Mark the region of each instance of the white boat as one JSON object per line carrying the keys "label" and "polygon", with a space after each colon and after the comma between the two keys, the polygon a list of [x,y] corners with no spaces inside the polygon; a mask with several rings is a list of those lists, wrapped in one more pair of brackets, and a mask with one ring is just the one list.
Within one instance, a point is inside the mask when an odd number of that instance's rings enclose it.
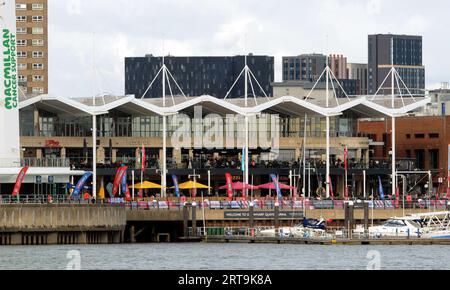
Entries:
{"label": "white boat", "polygon": [[422,220],[417,218],[411,217],[394,217],[385,222],[384,224],[379,226],[369,227],[369,236],[373,238],[396,237],[421,237],[423,231]]}
{"label": "white boat", "polygon": [[442,238],[440,239],[450,238],[450,212],[431,212],[429,213],[419,214],[403,217],[395,217],[390,219],[384,224],[380,226],[369,227],[369,236],[377,238],[388,237],[406,237],[429,238]]}
{"label": "white boat", "polygon": [[[325,221],[322,219],[317,221],[313,220],[306,220],[301,224],[291,227],[283,227],[278,229],[278,237],[285,238],[331,238],[333,237],[326,232],[325,227]],[[267,237],[277,237],[276,233],[275,228],[264,230],[258,233],[258,236]]]}

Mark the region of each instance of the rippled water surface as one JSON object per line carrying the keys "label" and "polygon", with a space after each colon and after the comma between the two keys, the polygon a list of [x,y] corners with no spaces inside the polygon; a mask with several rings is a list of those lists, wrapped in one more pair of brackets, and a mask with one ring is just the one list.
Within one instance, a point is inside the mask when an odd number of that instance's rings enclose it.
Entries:
{"label": "rippled water surface", "polygon": [[0,246],[0,269],[64,269],[76,262],[78,256],[81,269],[169,269],[173,270],[232,269],[279,270],[284,269],[366,269],[368,265],[373,265],[379,258],[381,269],[450,269],[450,247],[446,246],[336,246],[245,244],[196,244],[160,244],[61,246]]}

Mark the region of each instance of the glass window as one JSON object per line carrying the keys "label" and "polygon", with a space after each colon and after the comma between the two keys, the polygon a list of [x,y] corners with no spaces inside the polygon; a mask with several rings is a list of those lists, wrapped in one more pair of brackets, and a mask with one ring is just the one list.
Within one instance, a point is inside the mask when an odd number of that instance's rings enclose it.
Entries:
{"label": "glass window", "polygon": [[37,94],[43,94],[44,92],[44,88],[40,87],[33,87],[32,89],[32,93]]}
{"label": "glass window", "polygon": [[18,4],[20,3],[16,4],[16,9],[19,10],[26,10],[27,9],[27,5],[25,4]]}
{"label": "glass window", "polygon": [[43,10],[44,8],[44,4],[40,3],[35,3],[33,4],[32,5],[32,10]]}
{"label": "glass window", "polygon": [[40,39],[33,39],[32,41],[32,45],[35,46],[43,46],[44,44],[44,40]]}
{"label": "glass window", "polygon": [[41,35],[39,34],[44,34],[44,29],[41,27],[33,27],[32,30],[32,34]]}
{"label": "glass window", "polygon": [[33,63],[33,70],[43,70],[44,66],[42,63]]}
{"label": "glass window", "polygon": [[16,30],[17,34],[22,34],[20,35],[27,34],[27,28],[21,27],[17,27]]}
{"label": "glass window", "polygon": [[22,39],[18,39],[20,40],[17,40],[17,46],[26,46],[27,44],[27,40]]}
{"label": "glass window", "polygon": [[37,16],[32,16],[32,21],[35,22],[42,22],[43,20],[43,16],[39,15]]}
{"label": "glass window", "polygon": [[33,58],[42,58],[44,57],[44,53],[41,51],[33,51]]}
{"label": "glass window", "polygon": [[27,22],[27,16],[21,15],[23,16],[16,16],[16,21],[19,22]]}
{"label": "glass window", "polygon": [[44,79],[45,78],[41,75],[33,75],[33,82],[42,82]]}

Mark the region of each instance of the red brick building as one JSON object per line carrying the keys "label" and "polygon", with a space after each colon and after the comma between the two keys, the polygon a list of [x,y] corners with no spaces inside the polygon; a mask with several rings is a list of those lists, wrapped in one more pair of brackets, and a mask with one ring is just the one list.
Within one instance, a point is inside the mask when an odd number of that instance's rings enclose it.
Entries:
{"label": "red brick building", "polygon": [[[434,188],[440,187],[439,192],[444,192],[447,186],[448,145],[450,144],[450,134],[446,132],[450,126],[450,116],[437,116],[421,117],[404,117],[396,119],[396,141],[397,159],[409,159],[414,160],[414,168],[420,170],[431,170],[433,174],[433,178]],[[391,119],[388,118],[383,121],[372,121],[360,120],[358,126],[359,133],[368,134],[373,142],[370,148],[370,157],[375,159],[380,158],[390,158],[392,147],[391,136]],[[439,183],[440,176],[442,182],[440,185]]]}

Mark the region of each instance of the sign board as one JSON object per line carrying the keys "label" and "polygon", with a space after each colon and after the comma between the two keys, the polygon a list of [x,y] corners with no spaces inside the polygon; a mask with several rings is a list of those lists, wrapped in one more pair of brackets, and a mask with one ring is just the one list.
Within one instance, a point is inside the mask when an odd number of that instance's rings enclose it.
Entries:
{"label": "sign board", "polygon": [[[249,211],[225,211],[224,214],[224,219],[249,219],[250,213]],[[280,211],[278,217],[279,215],[279,219],[290,219],[294,218],[301,219],[303,218],[303,212],[299,211]],[[275,217],[275,212],[273,211],[254,211],[253,213],[254,219],[274,219]]]}
{"label": "sign board", "polygon": [[54,176],[48,176],[48,182],[49,184],[53,184],[54,182]]}
{"label": "sign board", "polygon": [[36,176],[36,184],[42,184],[42,176]]}
{"label": "sign board", "polygon": [[0,33],[1,41],[0,48],[1,52],[0,63],[0,151],[0,165],[8,167],[20,167],[20,158],[19,123],[19,93],[18,81],[16,27],[16,15],[15,11],[16,5],[16,1],[12,0],[6,0],[0,3]]}

